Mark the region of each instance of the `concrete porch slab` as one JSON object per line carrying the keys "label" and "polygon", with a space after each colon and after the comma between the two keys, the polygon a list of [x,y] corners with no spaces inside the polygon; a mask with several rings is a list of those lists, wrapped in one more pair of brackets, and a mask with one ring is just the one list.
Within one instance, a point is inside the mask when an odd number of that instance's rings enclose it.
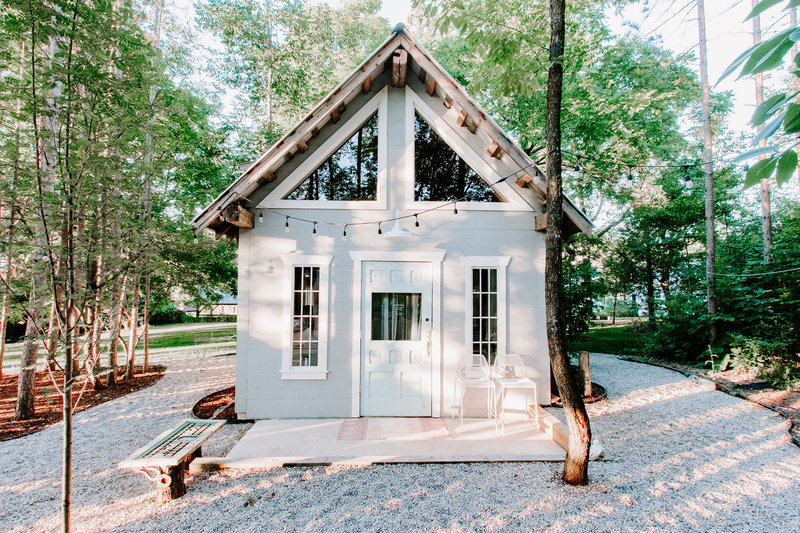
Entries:
{"label": "concrete porch slab", "polygon": [[513,418],[507,417],[504,434],[496,434],[493,420],[464,420],[463,431],[458,419],[399,418],[260,420],[248,431],[225,458],[198,458],[189,465],[194,472],[223,469],[256,469],[295,465],[358,465],[404,463],[546,461],[563,461],[566,453],[549,435],[536,429],[526,417]]}

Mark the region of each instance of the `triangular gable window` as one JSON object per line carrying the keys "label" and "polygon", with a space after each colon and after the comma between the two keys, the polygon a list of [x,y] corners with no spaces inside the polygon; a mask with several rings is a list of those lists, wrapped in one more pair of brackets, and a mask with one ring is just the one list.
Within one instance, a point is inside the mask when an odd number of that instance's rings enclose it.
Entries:
{"label": "triangular gable window", "polygon": [[377,200],[378,150],[378,118],[376,113],[347,141],[313,172],[295,189],[284,198],[290,200],[349,201],[360,201]]}
{"label": "triangular gable window", "polygon": [[414,193],[415,201],[460,201],[483,202],[499,202],[503,201],[493,190],[432,128],[419,114],[415,112],[415,176]]}

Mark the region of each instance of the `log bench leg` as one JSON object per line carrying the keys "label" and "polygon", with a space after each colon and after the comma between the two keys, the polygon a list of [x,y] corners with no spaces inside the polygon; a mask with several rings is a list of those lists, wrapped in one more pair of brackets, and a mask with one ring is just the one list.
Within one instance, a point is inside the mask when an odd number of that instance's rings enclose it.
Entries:
{"label": "log bench leg", "polygon": [[184,476],[184,470],[188,463],[175,466],[166,468],[144,467],[140,469],[147,479],[155,483],[156,489],[156,498],[158,503],[162,504],[185,495],[186,491]]}

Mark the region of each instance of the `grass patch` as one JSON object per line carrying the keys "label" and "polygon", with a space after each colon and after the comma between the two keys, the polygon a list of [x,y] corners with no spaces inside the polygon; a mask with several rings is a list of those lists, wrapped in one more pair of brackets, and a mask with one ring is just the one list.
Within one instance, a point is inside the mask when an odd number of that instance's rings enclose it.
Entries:
{"label": "grass patch", "polygon": [[567,343],[568,351],[573,352],[586,351],[619,355],[642,355],[642,333],[635,331],[634,326],[623,326],[619,327],[595,327],[591,328],[577,339],[572,340]]}
{"label": "grass patch", "polygon": [[[232,324],[229,326],[211,330],[200,330],[181,332],[174,332],[156,335],[151,335],[149,342],[149,348],[153,349],[162,348],[182,347],[203,344],[230,341],[236,341],[236,326]],[[142,340],[139,347],[143,347]]]}

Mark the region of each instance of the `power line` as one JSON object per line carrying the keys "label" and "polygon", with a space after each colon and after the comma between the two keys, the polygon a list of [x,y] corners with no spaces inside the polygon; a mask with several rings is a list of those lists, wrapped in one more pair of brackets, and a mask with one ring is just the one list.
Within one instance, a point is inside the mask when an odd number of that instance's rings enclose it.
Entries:
{"label": "power line", "polygon": [[755,277],[759,277],[777,274],[787,273],[791,272],[800,271],[800,267],[796,267],[794,268],[776,271],[765,272],[761,273],[739,274],[729,274],[717,273],[716,276],[734,277],[739,278]]}

